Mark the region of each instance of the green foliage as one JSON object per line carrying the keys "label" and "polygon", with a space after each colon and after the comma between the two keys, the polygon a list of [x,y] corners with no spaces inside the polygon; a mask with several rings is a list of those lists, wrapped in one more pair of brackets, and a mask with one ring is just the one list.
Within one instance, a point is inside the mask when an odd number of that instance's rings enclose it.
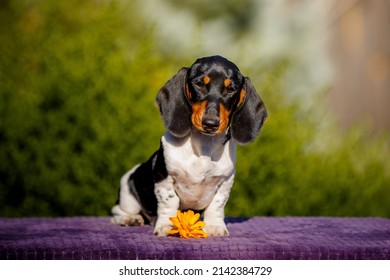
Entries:
{"label": "green foliage", "polygon": [[13,29],[1,29],[1,41],[7,43],[1,46],[1,113],[0,136],[1,208],[3,215],[97,215],[106,214],[116,199],[119,179],[122,173],[157,148],[163,128],[153,101],[158,88],[170,76],[161,58],[154,53],[150,31],[142,32],[133,27],[141,23],[133,16],[134,24],[125,19],[117,5],[103,2],[98,5],[92,2],[66,1],[28,5],[22,1],[2,9],[2,19],[9,24],[0,23]]}
{"label": "green foliage", "polygon": [[[152,104],[158,89],[182,66],[196,59],[189,54],[185,62],[163,56],[157,49],[153,32],[136,13],[131,0],[129,4],[113,1],[4,1],[0,6],[0,127],[0,216],[107,215],[116,199],[119,180],[122,174],[136,163],[146,160],[159,147],[159,140],[164,130],[157,108]],[[260,90],[270,114],[260,137],[253,144],[238,148],[238,157],[236,181],[226,211],[228,215],[307,215],[390,216],[390,200],[389,191],[390,181],[388,152],[377,142],[367,145],[358,134],[352,133],[343,138],[341,133],[331,128],[329,139],[346,139],[332,142],[324,148],[317,144],[320,120],[310,116],[297,105],[284,102],[281,79],[288,64],[279,61],[273,65],[244,71]]]}
{"label": "green foliage", "polygon": [[388,144],[388,138],[371,140],[364,139],[361,129],[352,130],[345,136],[333,126],[325,128],[320,126],[324,116],[312,112],[304,112],[296,105],[283,103],[283,94],[280,90],[279,76],[283,74],[285,62],[275,66],[274,70],[268,69],[268,76],[263,78],[261,84],[263,89],[262,95],[270,113],[269,117],[258,140],[254,143],[238,149],[236,183],[232,190],[226,214],[235,216],[268,215],[272,216],[277,215],[374,216],[390,217],[390,210],[387,206],[390,202],[390,172]]}

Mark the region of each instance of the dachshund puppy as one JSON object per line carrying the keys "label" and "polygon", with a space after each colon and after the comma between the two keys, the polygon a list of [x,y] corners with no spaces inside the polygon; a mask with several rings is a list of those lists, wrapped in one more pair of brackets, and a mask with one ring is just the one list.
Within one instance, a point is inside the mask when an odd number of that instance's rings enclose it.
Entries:
{"label": "dachshund puppy", "polygon": [[205,231],[211,236],[227,236],[229,233],[224,222],[224,208],[234,181],[236,154],[236,144],[244,144],[254,141],[260,131],[267,116],[267,112],[263,102],[249,79],[243,76],[235,64],[220,56],[199,58],[192,66],[182,68],[161,88],[156,98],[156,103],[159,108],[166,131],[161,140],[160,148],[144,163],[135,166],[122,177],[117,204],[112,209],[112,222],[125,226],[142,225],[146,222],[154,223],[154,235],[164,236],[172,227],[169,217],[176,216],[177,209],[186,210],[204,211]]}

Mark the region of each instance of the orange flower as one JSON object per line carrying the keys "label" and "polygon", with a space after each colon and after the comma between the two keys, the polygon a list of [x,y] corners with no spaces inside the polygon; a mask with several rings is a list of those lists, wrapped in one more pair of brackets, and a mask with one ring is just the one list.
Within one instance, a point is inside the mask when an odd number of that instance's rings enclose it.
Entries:
{"label": "orange flower", "polygon": [[188,211],[183,213],[178,209],[176,217],[169,217],[170,221],[171,221],[175,227],[167,232],[167,236],[175,236],[183,238],[203,238],[207,237],[207,233],[202,230],[205,225],[204,221],[198,221],[200,215],[199,213],[195,214],[192,210],[188,210]]}

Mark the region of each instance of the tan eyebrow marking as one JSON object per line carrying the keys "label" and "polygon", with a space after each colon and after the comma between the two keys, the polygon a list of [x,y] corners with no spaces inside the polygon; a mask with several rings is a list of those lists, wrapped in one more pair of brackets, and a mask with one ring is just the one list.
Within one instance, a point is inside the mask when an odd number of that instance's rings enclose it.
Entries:
{"label": "tan eyebrow marking", "polygon": [[207,75],[203,77],[203,81],[205,85],[206,83],[206,85],[210,83],[211,80],[209,76],[208,77]]}
{"label": "tan eyebrow marking", "polygon": [[224,81],[224,85],[226,88],[231,84],[231,80],[229,79],[225,79]]}

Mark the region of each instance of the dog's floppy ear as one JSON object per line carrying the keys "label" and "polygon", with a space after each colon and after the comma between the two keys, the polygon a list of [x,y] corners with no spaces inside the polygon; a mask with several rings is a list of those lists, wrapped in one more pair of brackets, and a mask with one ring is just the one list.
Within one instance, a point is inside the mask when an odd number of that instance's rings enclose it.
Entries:
{"label": "dog's floppy ear", "polygon": [[232,117],[231,126],[231,135],[234,141],[235,141],[239,144],[246,144],[251,142],[255,140],[259,133],[267,116],[267,111],[263,102],[258,94],[249,78],[245,77],[245,82],[240,94],[240,101],[237,109],[234,113]]}
{"label": "dog's floppy ear", "polygon": [[164,125],[168,131],[177,137],[184,137],[189,133],[191,125],[191,116],[192,110],[190,105],[185,95],[185,85],[187,73],[188,68],[184,67],[179,70],[177,74],[175,75],[162,87],[158,93],[155,101],[157,106],[158,106],[162,117]]}

